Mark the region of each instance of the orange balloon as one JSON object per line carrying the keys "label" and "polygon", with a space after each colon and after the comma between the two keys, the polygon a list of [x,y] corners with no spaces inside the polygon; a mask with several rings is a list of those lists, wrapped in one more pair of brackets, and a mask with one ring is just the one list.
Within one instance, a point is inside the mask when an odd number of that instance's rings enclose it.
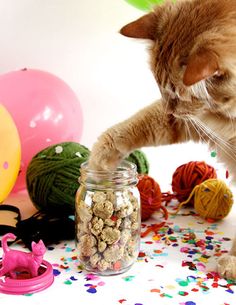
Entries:
{"label": "orange balloon", "polygon": [[15,124],[11,116],[7,110],[0,103],[0,203],[2,203],[6,198],[11,191],[16,181],[19,171],[20,167],[21,155],[21,147],[19,134]]}

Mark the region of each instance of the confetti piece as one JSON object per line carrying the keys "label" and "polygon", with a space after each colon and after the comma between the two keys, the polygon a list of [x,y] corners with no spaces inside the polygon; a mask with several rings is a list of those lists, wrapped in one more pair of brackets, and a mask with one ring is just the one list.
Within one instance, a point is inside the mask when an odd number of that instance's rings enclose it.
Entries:
{"label": "confetti piece", "polygon": [[217,155],[216,151],[212,151],[211,153],[211,157],[213,157],[213,158],[217,156]]}
{"label": "confetti piece", "polygon": [[162,297],[172,298],[174,297],[168,294],[164,293],[159,295]]}
{"label": "confetti piece", "polygon": [[87,289],[86,291],[93,294],[97,292],[96,288],[92,288],[94,287]]}
{"label": "confetti piece", "polygon": [[154,266],[158,267],[163,268],[165,267],[162,265],[158,265],[160,264]]}
{"label": "confetti piece", "polygon": [[127,282],[133,281],[132,280],[136,277],[134,276],[130,275],[132,276],[127,276],[122,278]]}
{"label": "confetti piece", "polygon": [[69,247],[66,247],[65,251],[68,252],[74,251],[73,250],[73,249]]}
{"label": "confetti piece", "polygon": [[188,286],[189,282],[187,281],[181,280],[183,281],[181,281],[177,283],[181,286]]}
{"label": "confetti piece", "polygon": [[225,175],[226,179],[230,178],[229,177],[229,171],[227,169]]}
{"label": "confetti piece", "polygon": [[65,282],[64,280],[64,284],[69,285],[73,284],[72,283],[70,280],[66,280]]}
{"label": "confetti piece", "polygon": [[234,294],[234,291],[230,289],[227,289],[226,292],[228,292],[232,294]]}
{"label": "confetti piece", "polygon": [[55,269],[53,269],[53,275],[56,276],[60,275],[61,273],[59,270]]}
{"label": "confetti piece", "polygon": [[153,288],[155,289],[151,289],[150,292],[159,293],[162,291],[159,289]]}
{"label": "confetti piece", "polygon": [[127,301],[125,300],[127,299],[122,299],[117,301],[121,304],[122,304]]}
{"label": "confetti piece", "polygon": [[186,296],[190,293],[183,291],[179,291],[178,294],[182,296]]}

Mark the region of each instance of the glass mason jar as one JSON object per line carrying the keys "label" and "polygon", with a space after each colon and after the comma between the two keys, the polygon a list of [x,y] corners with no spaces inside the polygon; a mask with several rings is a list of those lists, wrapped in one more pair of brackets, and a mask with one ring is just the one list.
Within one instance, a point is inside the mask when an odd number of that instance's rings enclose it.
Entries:
{"label": "glass mason jar", "polygon": [[81,166],[80,186],[76,195],[76,245],[80,262],[82,263],[87,271],[96,273],[102,275],[112,275],[122,273],[129,269],[136,260],[138,256],[140,244],[140,231],[141,225],[140,202],[140,196],[136,185],[138,181],[137,176],[136,165],[127,161],[123,161],[116,171],[100,171],[90,170],[87,163],[83,163]]}

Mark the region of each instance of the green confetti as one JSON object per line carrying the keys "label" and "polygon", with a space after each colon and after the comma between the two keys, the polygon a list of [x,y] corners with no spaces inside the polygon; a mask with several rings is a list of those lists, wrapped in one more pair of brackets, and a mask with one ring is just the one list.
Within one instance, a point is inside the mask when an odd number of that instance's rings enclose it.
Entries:
{"label": "green confetti", "polygon": [[70,280],[66,280],[65,282],[64,280],[64,284],[69,285],[73,284],[72,283]]}
{"label": "green confetti", "polygon": [[174,297],[168,294],[164,293],[160,296],[171,298],[172,298]]}
{"label": "green confetti", "polygon": [[132,281],[135,277],[136,276],[127,276],[123,278],[126,282]]}
{"label": "green confetti", "polygon": [[177,283],[181,286],[188,286],[189,282],[188,281],[184,281],[184,280]]}
{"label": "green confetti", "polygon": [[216,157],[217,155],[216,151],[212,151],[211,153],[211,157]]}

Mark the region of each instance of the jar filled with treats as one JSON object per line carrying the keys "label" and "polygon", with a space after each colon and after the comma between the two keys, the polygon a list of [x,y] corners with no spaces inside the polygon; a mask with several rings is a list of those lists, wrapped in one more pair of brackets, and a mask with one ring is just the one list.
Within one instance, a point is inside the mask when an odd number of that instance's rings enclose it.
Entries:
{"label": "jar filled with treats", "polygon": [[77,192],[76,199],[76,245],[78,252],[79,260],[87,271],[96,273],[102,275],[111,275],[123,273],[131,267],[138,257],[140,242],[141,217],[140,212],[140,196],[136,185],[138,181],[137,176],[136,165],[127,161],[123,161],[119,167],[114,171],[98,171],[89,169],[87,162],[81,165],[80,187]]}

